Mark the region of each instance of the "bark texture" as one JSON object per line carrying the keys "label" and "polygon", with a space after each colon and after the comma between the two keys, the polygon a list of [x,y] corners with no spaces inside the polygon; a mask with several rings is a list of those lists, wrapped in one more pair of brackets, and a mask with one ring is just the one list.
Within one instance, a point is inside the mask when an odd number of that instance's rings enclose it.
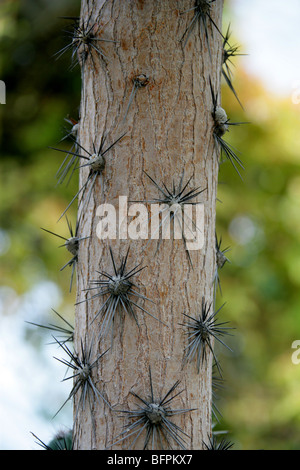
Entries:
{"label": "bark texture", "polygon": [[[135,307],[139,328],[133,318],[120,311],[115,317],[113,343],[109,333],[105,340],[97,341],[102,317],[92,322],[103,301],[100,297],[76,305],[75,350],[80,351],[80,339],[96,337],[95,355],[110,348],[93,372],[94,383],[112,404],[113,411],[101,401],[93,403],[93,421],[88,404],[80,410],[74,429],[74,449],[104,449],[117,440],[127,421],[116,410],[137,409],[137,400],[131,395],[132,391],[145,398],[150,396],[149,371],[150,365],[155,397],[162,398],[177,380],[181,381],[177,391],[184,390],[172,403],[172,408],[195,410],[170,418],[190,437],[185,437],[187,449],[201,449],[211,432],[211,376],[212,358],[210,352],[198,375],[195,361],[184,366],[182,362],[186,340],[183,327],[183,312],[192,316],[200,312],[202,297],[208,302],[213,302],[213,279],[215,268],[215,211],[218,171],[218,158],[213,139],[212,103],[208,77],[219,91],[222,59],[222,37],[208,24],[211,58],[205,37],[197,22],[186,45],[180,41],[194,14],[193,10],[183,13],[194,6],[194,0],[108,0],[82,0],[81,20],[97,23],[96,37],[118,42],[97,42],[107,60],[93,50],[93,60],[88,56],[82,68],[82,93],[79,140],[80,145],[92,152],[93,142],[98,149],[103,134],[107,135],[105,149],[125,132],[125,136],[105,156],[106,163],[103,173],[97,177],[88,207],[84,209],[80,225],[80,236],[91,237],[80,243],[77,276],[77,303],[88,298],[96,291],[85,291],[90,285],[91,280],[101,278],[97,271],[105,271],[112,274],[113,267],[109,252],[111,245],[118,266],[130,245],[127,269],[131,269],[139,263],[146,267],[132,280],[138,285],[140,292],[154,302],[133,299],[161,321],[160,322]],[[196,200],[204,203],[204,248],[190,252],[193,264],[193,270],[188,260],[182,240],[161,240],[158,250],[157,240],[99,240],[95,229],[100,220],[96,213],[98,205],[105,203],[113,204],[118,212],[120,196],[127,196],[129,200],[149,200],[160,197],[158,190],[145,175],[144,170],[161,186],[165,183],[171,189],[173,180],[177,186],[184,170],[184,184],[191,177],[190,188],[207,188]],[[142,74],[148,77],[149,83],[137,90],[126,116],[126,111],[132,90],[134,77]],[[212,17],[220,29],[223,1],[216,1],[212,6]],[[132,436],[111,447],[115,449],[128,448],[136,436]],[[81,168],[79,186],[85,182],[89,169]],[[143,449],[145,432],[136,441],[134,449]]]}

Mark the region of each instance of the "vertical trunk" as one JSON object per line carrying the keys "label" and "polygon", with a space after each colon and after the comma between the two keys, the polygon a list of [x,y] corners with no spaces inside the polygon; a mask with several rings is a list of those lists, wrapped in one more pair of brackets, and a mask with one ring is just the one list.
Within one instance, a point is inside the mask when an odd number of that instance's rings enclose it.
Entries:
{"label": "vertical trunk", "polygon": [[[74,445],[76,449],[104,449],[120,439],[128,418],[116,410],[136,410],[141,403],[130,392],[148,400],[151,394],[149,379],[149,365],[151,369],[154,399],[162,398],[178,379],[180,384],[173,393],[183,390],[169,405],[172,409],[194,409],[170,418],[190,437],[184,436],[187,449],[201,449],[211,431],[211,352],[207,349],[207,360],[201,364],[199,374],[195,361],[183,365],[184,349],[187,345],[183,312],[195,318],[200,311],[203,296],[208,303],[213,301],[213,280],[215,268],[215,209],[218,171],[218,159],[213,140],[212,102],[209,81],[210,76],[215,89],[219,89],[222,58],[222,39],[215,27],[208,24],[210,51],[198,20],[186,44],[180,41],[193,16],[194,1],[112,0],[82,0],[81,21],[97,23],[96,36],[101,39],[114,40],[118,43],[97,41],[97,47],[104,53],[105,59],[94,48],[82,66],[83,84],[80,123],[79,144],[93,154],[93,142],[98,150],[102,136],[106,135],[104,150],[124,133],[124,137],[106,153],[104,170],[97,176],[88,205],[80,204],[80,236],[91,237],[79,244],[77,299],[74,349],[79,351],[82,338],[95,338],[94,356],[110,348],[92,371],[94,383],[111,404],[112,410],[101,399],[92,403],[92,419],[89,405],[80,408],[74,428]],[[96,230],[100,219],[97,209],[100,204],[110,203],[119,211],[119,196],[127,196],[129,201],[148,201],[163,196],[145,172],[162,188],[164,183],[171,190],[174,181],[177,188],[184,170],[183,185],[191,178],[187,189],[207,189],[193,200],[204,203],[204,247],[190,252],[192,268],[182,239],[159,240],[141,240],[125,239],[99,240]],[[88,300],[97,290],[86,291],[91,285],[91,280],[106,279],[97,272],[114,273],[109,247],[111,246],[117,268],[130,247],[126,268],[129,271],[139,264],[146,267],[131,279],[138,287],[140,293],[155,303],[135,297],[131,299],[156,318],[133,306],[139,327],[132,316],[120,308],[113,323],[113,333],[99,339],[102,318],[101,314],[93,321],[106,296]],[[215,23],[221,28],[222,0],[212,3],[211,15]],[[136,434],[115,444],[112,449],[129,448],[138,434]],[[144,78],[143,74],[149,79],[132,94],[134,77]],[[144,448],[146,429],[135,442],[134,449]],[[80,186],[85,182],[89,172],[89,166],[80,170]],[[170,439],[173,448],[179,448],[179,443]],[[128,110],[129,96],[134,97]],[[79,402],[75,396],[75,409]]]}

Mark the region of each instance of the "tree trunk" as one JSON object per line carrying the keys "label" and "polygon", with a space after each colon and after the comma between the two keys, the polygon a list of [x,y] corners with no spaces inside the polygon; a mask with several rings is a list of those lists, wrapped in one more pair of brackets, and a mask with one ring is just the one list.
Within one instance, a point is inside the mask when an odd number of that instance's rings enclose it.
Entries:
{"label": "tree trunk", "polygon": [[[77,272],[77,297],[75,331],[75,349],[79,355],[82,339],[94,345],[92,360],[108,349],[92,371],[93,383],[107,401],[93,399],[90,410],[87,397],[84,407],[80,405],[74,425],[74,449],[128,449],[133,444],[135,449],[143,449],[147,430],[134,434],[123,432],[135,421],[131,415],[121,411],[138,410],[142,402],[132,392],[145,400],[159,402],[179,379],[179,384],[170,397],[182,392],[167,404],[173,410],[186,410],[168,418],[187,434],[179,432],[187,449],[201,449],[211,435],[212,353],[206,348],[207,355],[198,372],[196,361],[183,362],[187,339],[184,313],[195,318],[201,310],[202,298],[209,304],[213,301],[213,281],[216,263],[215,242],[215,211],[218,171],[218,154],[214,144],[210,77],[215,90],[219,90],[222,60],[222,38],[215,25],[221,28],[222,0],[211,3],[211,15],[216,25],[207,22],[209,46],[203,28],[198,19],[185,42],[194,13],[194,1],[154,0],[82,0],[81,22],[93,26],[94,37],[117,42],[94,41],[98,51],[92,46],[85,55],[79,50],[83,83],[78,143],[92,154],[99,148],[101,138],[105,135],[104,150],[125,134],[104,156],[105,166],[96,176],[90,199],[82,191],[79,197],[80,236],[90,238],[80,243]],[[100,204],[112,204],[118,216],[120,196],[127,196],[129,209],[132,201],[152,201],[163,196],[147,174],[164,190],[164,184],[171,190],[179,185],[184,171],[183,185],[191,178],[186,191],[198,188],[205,190],[193,200],[204,204],[204,244],[201,249],[189,251],[190,261],[182,239],[135,239],[128,233],[127,239],[120,239],[118,231],[116,239],[99,239]],[[105,309],[94,319],[108,295],[90,298],[98,289],[86,290],[93,286],[92,280],[109,279],[98,272],[114,275],[110,246],[117,268],[130,247],[126,268],[127,273],[138,265],[145,268],[129,279],[137,285],[134,289],[147,298],[130,297],[138,306],[132,304],[134,315],[119,305],[108,333],[99,337]],[[179,449],[182,442],[167,435],[169,444],[163,437],[159,447]],[[90,173],[90,166],[80,168],[79,187],[83,185]],[[79,394],[75,394],[74,417],[77,412]],[[153,394],[151,398],[149,367],[151,371]],[[125,238],[126,227],[124,223],[122,233]],[[129,215],[128,224],[134,220]]]}

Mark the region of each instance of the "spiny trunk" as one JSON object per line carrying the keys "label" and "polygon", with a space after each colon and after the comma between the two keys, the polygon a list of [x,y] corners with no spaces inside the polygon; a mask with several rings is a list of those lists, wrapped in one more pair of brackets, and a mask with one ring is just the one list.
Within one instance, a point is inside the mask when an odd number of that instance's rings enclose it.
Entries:
{"label": "spiny trunk", "polygon": [[[124,425],[133,423],[116,410],[136,410],[141,403],[130,391],[146,400],[150,398],[149,366],[151,370],[154,400],[161,399],[179,379],[180,383],[172,395],[183,390],[168,406],[173,409],[194,409],[169,418],[184,431],[185,448],[200,449],[211,434],[211,397],[212,355],[207,348],[207,360],[200,364],[199,374],[195,361],[184,365],[183,360],[187,339],[183,313],[195,317],[199,314],[203,297],[208,304],[213,302],[213,280],[215,269],[215,210],[218,170],[218,158],[213,139],[212,103],[209,82],[210,76],[215,89],[219,90],[222,59],[222,39],[215,27],[208,22],[209,50],[207,41],[198,20],[186,44],[181,40],[194,15],[193,1],[164,0],[159,2],[148,0],[124,1],[82,0],[81,21],[96,23],[95,36],[117,42],[96,42],[106,58],[93,49],[82,62],[82,96],[80,120],[79,143],[92,154],[99,147],[102,136],[106,135],[104,150],[124,133],[127,134],[105,154],[105,168],[96,178],[88,205],[79,204],[80,236],[91,237],[80,243],[78,265],[76,320],[75,327],[75,349],[79,355],[81,340],[94,341],[93,358],[110,348],[92,371],[93,382],[113,408],[96,398],[92,404],[92,418],[87,400],[84,407],[80,406],[74,429],[74,449],[104,449],[124,437]],[[196,188],[205,189],[194,201],[204,203],[204,247],[190,252],[192,267],[186,252],[183,239],[157,240],[114,240],[99,240],[96,229],[100,219],[97,207],[105,203],[113,204],[118,215],[120,196],[127,196],[129,201],[147,201],[160,198],[161,194],[145,172],[163,188],[163,183],[172,190],[173,180],[177,188],[184,171],[183,185],[192,178],[186,190]],[[98,339],[103,316],[94,317],[108,296],[88,300],[97,290],[86,291],[92,280],[105,278],[98,271],[113,274],[113,265],[109,250],[111,246],[117,268],[130,247],[126,268],[128,272],[139,264],[146,267],[131,279],[138,287],[140,293],[155,303],[132,297],[135,302],[156,318],[133,306],[139,324],[121,308],[116,312],[112,333]],[[212,3],[211,14],[216,25],[221,29],[222,1]],[[115,444],[112,449],[129,448],[136,438],[137,433]],[[128,110],[134,78],[147,79],[136,91]],[[145,429],[135,442],[134,449],[144,448]],[[80,170],[80,188],[89,174],[89,166]],[[170,439],[173,448],[180,448],[179,443]],[[74,408],[76,412],[79,397],[76,396]]]}

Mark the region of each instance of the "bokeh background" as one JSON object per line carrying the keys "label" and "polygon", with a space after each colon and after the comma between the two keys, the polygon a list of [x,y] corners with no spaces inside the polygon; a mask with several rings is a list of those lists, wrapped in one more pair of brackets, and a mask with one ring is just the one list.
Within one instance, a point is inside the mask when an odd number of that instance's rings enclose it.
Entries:
{"label": "bokeh background", "polygon": [[[231,247],[227,253],[229,260],[220,272],[222,295],[218,294],[218,305],[224,304],[222,318],[231,322],[236,330],[228,342],[234,353],[222,350],[219,355],[225,378],[224,389],[218,392],[217,405],[223,415],[214,430],[227,430],[235,449],[300,449],[300,366],[292,362],[292,343],[300,338],[300,153],[300,103],[299,36],[300,6],[298,0],[281,1],[277,0],[227,0],[225,4],[223,33],[231,25],[231,43],[240,45],[241,56],[233,60],[234,85],[244,106],[244,111],[224,83],[222,90],[222,103],[232,121],[251,121],[246,125],[232,128],[226,139],[240,151],[245,168],[242,182],[229,163],[221,165],[217,213],[217,225],[223,248]],[[60,322],[51,311],[56,310],[72,323],[75,292],[69,293],[70,269],[59,271],[69,258],[59,239],[43,231],[41,227],[68,237],[65,220],[56,221],[76,190],[76,177],[68,185],[57,184],[56,175],[64,154],[50,150],[49,146],[70,148],[70,143],[61,140],[66,134],[66,117],[78,118],[81,85],[79,68],[70,70],[70,55],[56,61],[54,54],[66,44],[65,21],[60,17],[79,15],[80,0],[1,0],[0,5],[0,79],[5,81],[7,89],[6,104],[0,106],[0,276],[0,446],[2,450],[40,448],[31,432],[47,443],[59,431],[68,429],[72,424],[72,406],[68,403],[57,416],[53,417],[68,395],[71,383],[63,380],[66,368],[54,358],[62,356],[47,330],[35,327],[27,322],[46,324]],[[68,215],[74,226],[75,212],[71,208]]]}

